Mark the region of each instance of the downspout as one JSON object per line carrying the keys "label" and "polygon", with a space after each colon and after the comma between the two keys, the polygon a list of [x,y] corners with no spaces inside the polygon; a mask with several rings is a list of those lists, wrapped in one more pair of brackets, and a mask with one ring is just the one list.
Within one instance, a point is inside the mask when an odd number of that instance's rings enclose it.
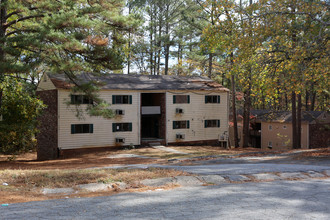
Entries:
{"label": "downspout", "polygon": [[165,91],[165,145],[168,146],[168,134],[167,123],[168,125],[167,120],[168,116],[167,118],[168,111],[167,110],[167,105],[168,91]]}
{"label": "downspout", "polygon": [[141,99],[142,93],[140,92],[139,91],[137,97],[139,97],[139,103],[138,101],[139,105],[138,103],[137,108],[138,126],[138,145],[141,145],[141,131],[142,127],[141,124],[142,110],[141,112],[142,104],[142,97]]}
{"label": "downspout", "polygon": [[230,104],[229,100],[230,98],[230,94],[229,96],[230,92],[228,90],[227,93],[227,121],[226,119],[227,123],[227,136],[228,134],[227,139],[226,148],[230,149],[228,148],[230,147],[229,144],[229,140],[230,136],[229,131],[230,133],[229,128],[230,130],[229,122],[230,112],[229,114],[230,110]]}
{"label": "downspout", "polygon": [[60,109],[59,102],[60,94],[59,89],[56,88],[57,92],[57,143],[58,157],[60,157],[60,137],[59,139],[60,131]]}
{"label": "downspout", "polygon": [[307,132],[306,130],[307,145],[307,147],[306,145],[307,149],[310,149],[310,140],[309,129],[310,125],[308,121],[307,126],[307,130],[306,128]]}

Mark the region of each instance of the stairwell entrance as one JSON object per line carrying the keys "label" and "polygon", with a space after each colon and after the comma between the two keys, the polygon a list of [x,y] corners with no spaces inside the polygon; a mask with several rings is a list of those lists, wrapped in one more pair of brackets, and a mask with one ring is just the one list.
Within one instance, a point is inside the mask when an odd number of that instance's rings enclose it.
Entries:
{"label": "stairwell entrance", "polygon": [[166,115],[165,117],[166,108],[165,93],[141,93],[141,144],[147,144],[153,142],[159,142],[165,145],[166,125]]}

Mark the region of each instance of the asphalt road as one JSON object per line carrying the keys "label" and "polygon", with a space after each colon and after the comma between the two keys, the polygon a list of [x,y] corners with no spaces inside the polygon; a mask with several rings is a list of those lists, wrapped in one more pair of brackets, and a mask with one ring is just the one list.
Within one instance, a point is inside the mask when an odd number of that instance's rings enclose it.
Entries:
{"label": "asphalt road", "polygon": [[326,220],[330,219],[330,178],[326,179],[312,179],[301,181],[278,181],[258,183],[253,182],[240,184],[226,184],[214,186],[207,186],[187,187],[166,191],[154,191],[137,193],[119,194],[107,197],[81,198],[23,203],[19,204],[9,204],[9,206],[0,206],[0,219],[110,219],[114,220],[119,219],[209,219],[297,219],[309,219]]}
{"label": "asphalt road", "polygon": [[238,174],[251,174],[271,172],[299,172],[314,171],[321,172],[326,170],[330,170],[329,166],[306,165],[304,164],[282,164],[260,163],[254,164],[248,163],[250,164],[215,164],[207,165],[209,164],[204,165],[182,166],[176,166],[160,165],[155,167],[166,168],[170,168],[185,171],[190,173],[207,175],[214,174],[218,175],[233,174],[237,175]]}

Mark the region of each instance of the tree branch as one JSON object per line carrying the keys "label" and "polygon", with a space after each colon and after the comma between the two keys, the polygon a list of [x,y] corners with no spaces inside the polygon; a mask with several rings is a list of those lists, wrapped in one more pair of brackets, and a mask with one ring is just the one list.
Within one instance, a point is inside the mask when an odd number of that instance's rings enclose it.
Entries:
{"label": "tree branch", "polygon": [[11,26],[12,25],[22,21],[34,18],[38,18],[43,17],[45,16],[41,14],[39,15],[33,15],[20,18],[12,21],[3,26],[4,28],[5,29]]}

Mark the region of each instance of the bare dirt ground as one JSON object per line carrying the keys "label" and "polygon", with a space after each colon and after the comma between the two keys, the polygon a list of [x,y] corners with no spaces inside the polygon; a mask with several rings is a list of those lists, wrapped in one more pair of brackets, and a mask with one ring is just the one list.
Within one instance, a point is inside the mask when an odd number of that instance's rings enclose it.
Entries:
{"label": "bare dirt ground", "polygon": [[[109,149],[105,148],[95,149],[86,149],[64,152],[60,159],[43,161],[37,161],[37,156],[35,152],[18,155],[16,159],[12,161],[7,161],[8,155],[0,155],[0,170],[7,169],[34,169],[38,170],[59,169],[79,169],[95,167],[104,167],[117,165],[136,164],[165,163],[170,159],[179,158],[205,156],[219,156],[243,153],[252,153],[260,152],[260,149],[250,148],[242,148],[227,150],[221,147],[207,146],[186,146],[174,147],[168,146],[182,152],[190,154],[188,155],[183,155],[166,152],[152,148],[126,149]],[[119,154],[134,154],[151,158],[140,158],[136,157],[124,158],[109,158],[109,156],[116,155]],[[269,153],[273,153],[270,150]]]}
{"label": "bare dirt ground", "polygon": [[[295,150],[283,152],[265,151],[261,151],[261,149],[249,148],[242,149],[242,148],[228,150],[223,148],[210,146],[193,146],[175,147],[171,146],[175,149],[189,155],[170,153],[151,148],[127,149],[112,149],[106,148],[89,150],[89,149],[77,151],[68,151],[63,154],[59,160],[37,161],[37,157],[36,153],[28,153],[17,156],[16,160],[12,161],[8,161],[8,155],[0,155],[0,203],[12,203],[54,199],[70,197],[88,197],[114,194],[121,190],[114,188],[105,192],[80,192],[70,195],[59,194],[55,195],[44,195],[40,192],[41,188],[38,178],[43,177],[50,178],[48,174],[54,171],[73,173],[86,168],[97,168],[108,167],[118,165],[141,164],[165,164],[174,159],[185,159],[194,158],[194,160],[207,160],[217,156],[243,157],[256,156],[263,156],[284,153],[292,153],[296,152]],[[79,177],[84,180],[73,184],[90,183],[110,177],[132,183],[136,180],[140,180],[145,177],[152,178],[156,178],[179,175],[188,175],[171,171],[162,172],[158,170],[149,170],[142,173],[138,170],[128,172],[124,170],[117,173],[106,173],[99,177],[91,170],[93,178]],[[311,151],[307,150],[293,156],[292,159],[297,160],[304,158],[330,158],[330,148]],[[150,187],[138,186],[132,184],[127,187],[126,191],[130,191],[153,190]],[[119,154],[133,154],[143,156],[143,158],[136,157],[118,158],[108,158]],[[72,184],[70,179],[65,179],[60,175],[56,181],[63,181],[63,187]],[[12,181],[8,186],[3,184],[6,179]],[[37,171],[36,179],[29,178]],[[43,187],[57,187],[48,183]],[[167,186],[168,189],[177,186]],[[76,173],[72,176],[78,178]]]}

